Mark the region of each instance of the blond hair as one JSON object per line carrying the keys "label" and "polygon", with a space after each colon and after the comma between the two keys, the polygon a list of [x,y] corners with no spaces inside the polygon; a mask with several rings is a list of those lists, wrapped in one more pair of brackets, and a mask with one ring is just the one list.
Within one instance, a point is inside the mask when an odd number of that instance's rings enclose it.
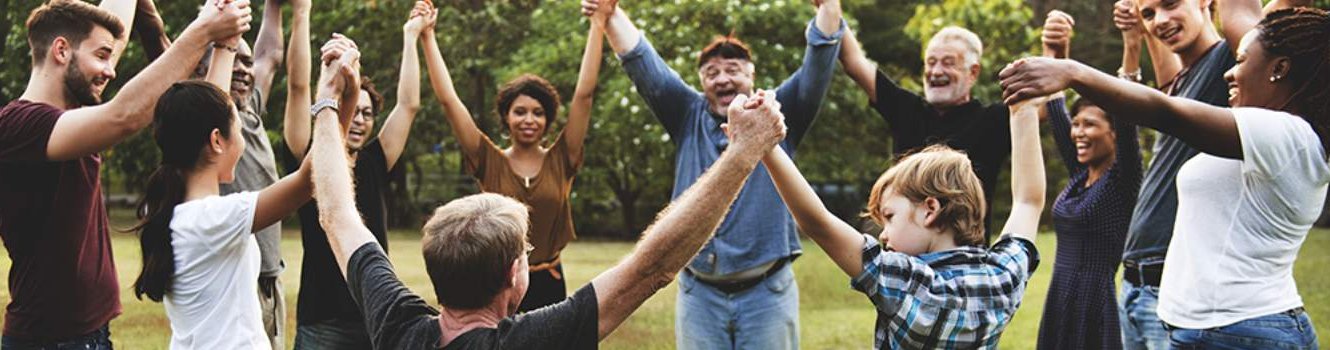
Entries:
{"label": "blond hair", "polygon": [[942,29],[932,36],[929,42],[929,46],[939,43],[946,42],[958,42],[965,48],[965,55],[964,59],[967,67],[979,64],[983,49],[983,44],[979,37],[971,31],[957,26],[949,26]]}
{"label": "blond hair", "polygon": [[438,208],[423,228],[422,250],[427,270],[440,304],[449,309],[472,310],[487,306],[509,283],[509,268],[526,250],[529,225],[529,213],[526,205],[509,197],[490,193],[483,193],[456,199]]}
{"label": "blond hair", "polygon": [[928,198],[934,198],[940,203],[940,209],[935,222],[941,229],[954,231],[956,245],[982,246],[984,242],[984,217],[986,210],[982,184],[975,174],[971,163],[966,154],[943,145],[934,145],[903,157],[893,166],[881,175],[874,185],[864,214],[880,225],[886,225],[881,210],[881,202],[889,188],[914,203],[924,202]]}

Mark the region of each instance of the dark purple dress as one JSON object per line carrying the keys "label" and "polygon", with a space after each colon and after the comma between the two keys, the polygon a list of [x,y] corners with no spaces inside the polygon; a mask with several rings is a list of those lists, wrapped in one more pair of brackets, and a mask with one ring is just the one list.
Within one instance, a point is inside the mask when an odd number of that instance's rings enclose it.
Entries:
{"label": "dark purple dress", "polygon": [[1114,165],[1094,183],[1087,188],[1088,168],[1076,161],[1075,145],[1070,135],[1071,121],[1063,98],[1047,102],[1048,115],[1063,163],[1067,166],[1071,180],[1055,201],[1052,212],[1057,240],[1055,264],[1040,327],[1038,349],[1122,349],[1114,279],[1121,260],[1125,238],[1142,179],[1141,157],[1135,125],[1115,124],[1117,153]]}

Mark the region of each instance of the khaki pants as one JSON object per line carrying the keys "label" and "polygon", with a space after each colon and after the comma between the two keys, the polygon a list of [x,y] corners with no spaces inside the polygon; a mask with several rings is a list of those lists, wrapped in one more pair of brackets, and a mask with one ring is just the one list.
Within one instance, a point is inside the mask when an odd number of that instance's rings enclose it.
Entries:
{"label": "khaki pants", "polygon": [[286,318],[285,303],[282,291],[282,285],[280,281],[277,277],[267,277],[261,276],[259,279],[259,288],[258,292],[260,301],[260,305],[265,329],[269,338],[273,349],[285,349],[284,336],[284,322]]}

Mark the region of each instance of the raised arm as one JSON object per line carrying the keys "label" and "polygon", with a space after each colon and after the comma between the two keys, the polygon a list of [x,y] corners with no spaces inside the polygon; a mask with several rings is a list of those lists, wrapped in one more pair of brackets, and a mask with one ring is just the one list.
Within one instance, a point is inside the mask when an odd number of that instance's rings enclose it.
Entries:
{"label": "raised arm", "polygon": [[614,52],[619,55],[623,55],[637,47],[643,35],[632,22],[624,11],[617,6],[619,0],[582,0],[582,14],[593,18],[593,21],[604,21],[604,31]]}
{"label": "raised arm", "polygon": [[1041,97],[1021,102],[1011,107],[1010,128],[1012,143],[1011,162],[1012,166],[1011,183],[1013,202],[1009,216],[1001,232],[1028,239],[1032,242],[1036,241],[1039,219],[1044,206],[1046,181],[1038,123],[1038,110],[1043,102]]}
{"label": "raised arm", "polygon": [[796,222],[801,232],[813,239],[848,276],[858,276],[862,271],[862,252],[863,236],[852,226],[841,220],[829,211],[800,172],[787,153],[773,150],[766,154],[763,161],[778,191]]}
{"label": "raised arm", "polygon": [[830,34],[836,32],[841,28],[841,24],[843,12],[841,6],[840,0],[812,0],[817,9],[815,20],[815,25],[821,32]]}
{"label": "raised arm", "polygon": [[109,60],[111,66],[115,67],[127,46],[131,30],[130,26],[134,23],[138,5],[136,0],[103,0],[99,5],[99,7],[108,11],[115,15],[126,28],[122,35],[115,40]]}
{"label": "raised arm", "polygon": [[1072,35],[1073,37],[1075,21],[1072,16],[1062,11],[1054,9],[1050,11],[1046,16],[1045,24],[1042,30],[1041,39],[1044,57],[1061,58],[1069,58],[1071,39]]}
{"label": "raised arm", "polygon": [[66,111],[55,124],[46,148],[47,158],[54,161],[73,159],[105,150],[151,124],[153,116],[152,111],[160,95],[175,82],[187,78],[194,68],[194,64],[182,64],[178,62],[198,62],[210,42],[237,35],[248,30],[249,17],[248,0],[236,0],[220,8],[215,5],[207,5],[201,14],[181,35],[177,43],[167,50],[162,58],[151,63],[121,88],[125,93],[119,94],[105,104]]}
{"label": "raised arm", "polygon": [[842,29],[840,2],[836,0],[816,0],[818,11],[816,17],[804,32],[806,43],[801,66],[784,82],[776,90],[778,100],[784,101],[784,113],[790,130],[786,140],[787,145],[796,146],[802,139],[818,114],[829,89],[834,75],[843,33]]}
{"label": "raised arm", "polygon": [[731,145],[697,182],[663,211],[655,223],[647,229],[634,251],[620,263],[593,279],[592,284],[596,293],[599,309],[598,332],[600,339],[604,339],[650,296],[670,283],[676,275],[697,252],[716,229],[759,159],[774,146],[785,134],[778,103],[770,93],[760,92],[751,101],[740,95],[730,106],[729,113]]}
{"label": "raised arm", "polygon": [[1221,34],[1228,43],[1230,48],[1235,54],[1241,38],[1258,24],[1265,14],[1277,10],[1286,8],[1312,6],[1312,0],[1277,0],[1271,1],[1263,8],[1260,0],[1215,0],[1216,14],[1220,22]]}
{"label": "raised arm", "polygon": [[160,57],[170,45],[171,41],[165,29],[165,24],[158,11],[153,0],[138,0],[137,10],[134,20],[133,27],[133,31],[138,33],[140,42],[145,52],[145,55],[150,63]]}
{"label": "raised arm", "polygon": [[461,148],[464,153],[472,155],[479,154],[482,149],[482,133],[475,123],[472,115],[458,95],[446,64],[440,50],[432,26],[427,26],[422,37],[424,41],[424,50],[432,88],[436,97],[443,106],[446,119],[451,126]]}
{"label": "raised arm", "polygon": [[241,36],[237,36],[213,43],[212,50],[211,60],[205,80],[211,83],[220,89],[229,96],[235,60]]}
{"label": "raised arm", "polygon": [[[376,239],[364,224],[356,207],[353,181],[344,141],[350,114],[340,114],[330,109],[322,109],[314,120],[314,141],[310,147],[309,166],[314,185],[314,197],[317,203],[321,227],[325,230],[331,250],[344,277],[348,260],[357,248]],[[320,79],[318,97],[323,98],[342,98],[340,104],[344,106],[355,106],[359,94],[348,94],[344,92],[357,90],[359,73],[350,62],[353,58],[339,58],[324,63]],[[345,56],[352,53],[334,53],[333,56]],[[339,51],[336,47],[329,51]]]}
{"label": "raised arm", "polygon": [[847,27],[844,35],[839,58],[844,70],[856,84],[862,88],[868,96],[870,104],[876,104],[877,95],[876,90],[876,65],[868,59],[861,45],[853,31]]}
{"label": "raised arm", "polygon": [[309,147],[311,134],[311,125],[309,108],[311,104],[310,80],[311,62],[310,31],[310,3],[304,0],[292,1],[292,21],[290,45],[286,52],[287,90],[282,134],[289,150],[296,159],[304,158]]}
{"label": "raised arm", "polygon": [[568,121],[562,134],[572,159],[582,160],[584,142],[588,132],[590,116],[593,109],[593,100],[596,90],[598,75],[602,61],[603,41],[602,23],[598,21],[591,21],[591,27],[588,31],[586,44],[579,73],[579,79],[570,105]]}
{"label": "raised arm", "polygon": [[261,99],[260,104],[266,106],[271,92],[271,87],[278,68],[281,64],[284,57],[282,37],[282,15],[281,2],[277,0],[264,0],[264,6],[263,17],[254,46],[253,57],[254,90],[258,92]]}
{"label": "raised arm", "polygon": [[437,15],[433,7],[425,1],[418,1],[403,29],[403,48],[398,82],[396,103],[380,131],[379,138],[386,159],[387,171],[392,170],[405,149],[412,125],[421,107],[420,94],[420,74],[418,44],[427,22],[431,27],[434,22],[433,17]]}
{"label": "raised arm", "polygon": [[1040,58],[1028,58],[1012,63],[999,74],[1004,91],[1004,97],[1009,104],[1034,97],[1045,95],[1071,87],[1083,96],[1092,100],[1115,118],[1115,122],[1126,122],[1153,128],[1176,137],[1203,152],[1219,156],[1237,159],[1241,158],[1241,143],[1232,113],[1228,110],[1185,98],[1172,98],[1151,88],[1112,77],[1075,61]]}

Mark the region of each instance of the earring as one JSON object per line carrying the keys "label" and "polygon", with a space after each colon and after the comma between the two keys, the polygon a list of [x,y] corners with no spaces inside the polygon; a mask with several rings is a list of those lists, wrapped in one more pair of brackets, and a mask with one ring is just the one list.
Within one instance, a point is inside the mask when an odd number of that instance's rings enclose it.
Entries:
{"label": "earring", "polygon": [[1277,82],[1278,80],[1282,79],[1282,77],[1277,75],[1273,75],[1275,76],[1271,76],[1269,80],[1270,80],[1271,83]]}

